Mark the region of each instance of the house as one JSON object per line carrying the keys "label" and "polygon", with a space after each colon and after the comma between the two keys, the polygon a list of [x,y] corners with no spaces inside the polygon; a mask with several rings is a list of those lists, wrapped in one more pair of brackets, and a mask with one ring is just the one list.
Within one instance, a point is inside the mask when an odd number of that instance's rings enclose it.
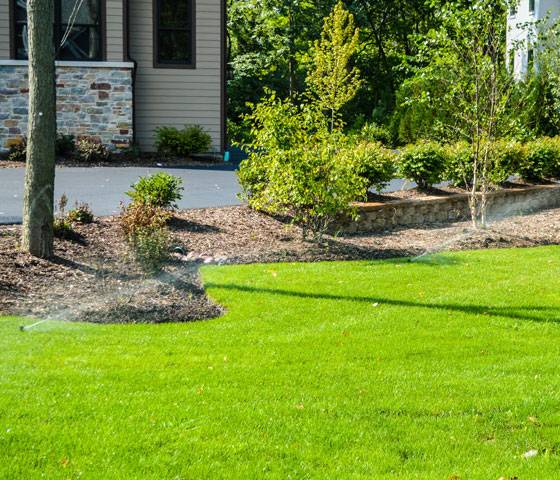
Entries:
{"label": "house", "polygon": [[557,20],[560,13],[560,0],[519,0],[517,4],[513,3],[508,14],[507,47],[510,68],[513,72],[516,78],[523,78],[527,73],[534,61],[534,45],[531,44],[531,37],[534,37],[534,30],[529,27],[531,24],[548,17],[551,22]]}
{"label": "house", "polygon": [[[61,133],[93,137],[104,144],[119,147],[136,142],[143,151],[154,151],[154,129],[160,126],[173,126],[181,128],[186,124],[198,124],[212,135],[214,152],[223,152],[225,147],[225,0],[55,0],[54,40],[57,51],[57,127]],[[26,135],[28,99],[27,70],[27,27],[26,0],[0,0],[0,149],[5,150]]]}

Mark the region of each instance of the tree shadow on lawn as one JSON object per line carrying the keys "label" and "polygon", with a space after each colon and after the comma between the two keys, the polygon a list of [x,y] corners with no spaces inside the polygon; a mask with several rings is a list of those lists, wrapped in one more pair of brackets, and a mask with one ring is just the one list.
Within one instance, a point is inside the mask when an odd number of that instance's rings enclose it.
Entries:
{"label": "tree shadow on lawn", "polygon": [[[552,306],[502,307],[487,305],[465,305],[446,303],[440,303],[418,302],[370,296],[360,296],[311,293],[277,289],[261,288],[230,284],[208,283],[205,288],[213,288],[239,291],[247,293],[270,294],[305,299],[343,301],[356,302],[412,308],[422,308],[434,310],[449,311],[475,315],[495,316],[509,319],[550,323],[560,323],[560,308]],[[530,312],[542,312],[542,315],[536,315]]]}

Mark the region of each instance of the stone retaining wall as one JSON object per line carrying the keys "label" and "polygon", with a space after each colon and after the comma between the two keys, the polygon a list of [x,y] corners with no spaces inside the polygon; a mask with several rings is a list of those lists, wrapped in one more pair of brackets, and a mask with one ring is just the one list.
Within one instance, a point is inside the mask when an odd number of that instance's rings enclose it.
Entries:
{"label": "stone retaining wall", "polygon": [[[112,148],[130,145],[133,138],[133,113],[132,68],[123,68],[92,66],[57,66],[56,88],[57,92],[57,127],[59,132],[73,135],[77,138],[90,137]],[[26,65],[0,65],[0,151],[5,151],[13,144],[19,142],[26,135],[29,93],[28,86],[28,73]]]}
{"label": "stone retaining wall", "polygon": [[[420,226],[426,224],[456,222],[470,219],[469,200],[469,194],[458,194],[445,197],[432,197],[419,199],[395,201],[387,203],[358,203],[360,219],[356,221],[344,221],[339,227],[343,232],[352,233],[377,231],[395,227]],[[560,207],[560,185],[556,184],[516,189],[509,189],[488,193],[488,219],[496,219],[551,208]]]}

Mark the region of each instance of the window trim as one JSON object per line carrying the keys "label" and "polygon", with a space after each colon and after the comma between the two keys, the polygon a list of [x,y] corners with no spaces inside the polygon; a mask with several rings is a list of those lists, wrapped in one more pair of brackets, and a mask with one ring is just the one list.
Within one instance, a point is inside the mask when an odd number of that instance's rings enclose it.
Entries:
{"label": "window trim", "polygon": [[[106,26],[107,28],[106,15],[106,0],[99,0],[100,4],[99,34],[100,36],[100,54],[99,58],[90,60],[89,59],[71,60],[65,60],[71,62],[77,61],[84,62],[104,62],[107,58],[107,33]],[[10,26],[9,30],[10,40],[10,59],[17,60],[16,41],[15,36],[17,31],[15,10],[16,12],[16,7],[15,2],[18,0],[9,0],[9,22]],[[55,23],[56,21],[56,17],[57,7],[55,2]],[[56,33],[56,25],[55,25],[52,33]]]}
{"label": "window trim", "polygon": [[190,63],[167,63],[159,61],[159,4],[160,0],[152,0],[153,9],[152,10],[152,34],[153,40],[152,44],[153,52],[153,69],[176,69],[180,70],[189,69],[196,69],[196,0],[189,0],[191,9],[190,30],[191,58],[192,58]]}

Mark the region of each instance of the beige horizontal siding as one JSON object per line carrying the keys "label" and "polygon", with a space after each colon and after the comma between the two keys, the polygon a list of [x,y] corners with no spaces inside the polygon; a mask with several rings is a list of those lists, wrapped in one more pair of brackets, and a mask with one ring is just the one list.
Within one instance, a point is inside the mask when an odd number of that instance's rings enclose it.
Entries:
{"label": "beige horizontal siding", "polygon": [[106,57],[108,61],[122,61],[124,56],[123,51],[123,0],[106,0]]}
{"label": "beige horizontal siding", "polygon": [[10,36],[9,9],[9,0],[0,0],[0,59],[10,59],[10,41],[9,34]]}
{"label": "beige horizontal siding", "polygon": [[[123,61],[123,0],[106,0],[106,46],[107,60],[112,61]],[[9,11],[9,4],[10,0],[0,0],[0,59],[10,59],[10,34]]]}
{"label": "beige horizontal siding", "polygon": [[180,128],[187,124],[199,124],[213,137],[213,150],[219,150],[221,143],[221,91],[222,87],[221,72],[221,0],[195,0],[196,20],[196,69],[153,69],[153,11],[152,0],[136,0],[131,2],[129,7],[130,23],[130,56],[138,65],[135,90],[136,116],[136,135],[141,148],[145,150],[153,150],[154,146],[153,132],[159,126],[172,126]]}

